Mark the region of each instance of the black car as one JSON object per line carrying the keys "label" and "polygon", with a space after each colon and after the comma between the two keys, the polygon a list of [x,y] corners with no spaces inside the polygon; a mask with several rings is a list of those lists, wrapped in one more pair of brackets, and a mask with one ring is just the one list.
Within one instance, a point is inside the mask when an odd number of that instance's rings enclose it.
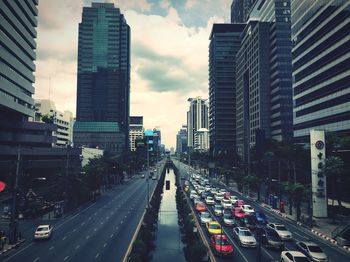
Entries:
{"label": "black car", "polygon": [[273,249],[283,250],[284,248],[284,243],[280,237],[273,229],[267,228],[257,227],[256,230],[256,239],[262,244],[268,247],[275,248]]}
{"label": "black car", "polygon": [[237,220],[237,225],[241,227],[246,227],[250,230],[253,231],[255,230],[257,226],[257,222],[254,216],[244,216],[246,217],[242,217],[238,219]]}

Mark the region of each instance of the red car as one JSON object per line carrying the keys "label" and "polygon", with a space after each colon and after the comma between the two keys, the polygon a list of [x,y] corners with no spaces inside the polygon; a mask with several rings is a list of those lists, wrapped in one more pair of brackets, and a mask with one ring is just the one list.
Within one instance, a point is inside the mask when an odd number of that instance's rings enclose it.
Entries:
{"label": "red car", "polygon": [[226,235],[212,235],[210,238],[210,245],[213,250],[215,254],[220,255],[225,255],[229,256],[232,255],[233,251],[233,246],[231,242],[228,239]]}
{"label": "red car", "polygon": [[236,207],[232,209],[232,215],[237,218],[241,218],[246,216],[247,215],[240,207]]}
{"label": "red car", "polygon": [[230,195],[231,197],[230,192],[225,192],[224,197],[226,199],[230,199]]}
{"label": "red car", "polygon": [[234,205],[234,207],[240,207],[244,205],[244,200],[237,200]]}
{"label": "red car", "polygon": [[203,212],[206,211],[206,207],[204,203],[202,202],[197,202],[195,205],[195,210],[199,212]]}

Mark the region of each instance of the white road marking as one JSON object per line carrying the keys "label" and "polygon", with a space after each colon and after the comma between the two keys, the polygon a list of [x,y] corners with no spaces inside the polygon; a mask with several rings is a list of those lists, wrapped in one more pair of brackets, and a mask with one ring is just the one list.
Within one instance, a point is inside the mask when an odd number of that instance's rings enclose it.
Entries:
{"label": "white road marking", "polygon": [[78,245],[74,248],[77,249],[81,248],[80,247],[80,245]]}
{"label": "white road marking", "polygon": [[74,232],[78,229],[74,228],[73,231]]}
{"label": "white road marking", "polygon": [[112,234],[111,233],[110,238],[113,238],[114,234]]}
{"label": "white road marking", "polygon": [[54,246],[52,246],[48,249],[50,250],[54,249]]}
{"label": "white road marking", "polygon": [[86,235],[86,239],[89,239],[90,238],[89,234],[87,237]]}
{"label": "white road marking", "polygon": [[15,253],[11,256],[4,260],[4,262],[8,261],[9,260],[15,256],[22,252],[31,246],[35,244],[33,243],[31,243],[25,247],[17,252]]}
{"label": "white road marking", "polygon": [[85,222],[83,222],[82,221],[81,226],[85,225]]}
{"label": "white road marking", "polygon": [[103,222],[100,222],[101,225],[103,225]]}
{"label": "white road marking", "polygon": [[39,258],[41,257],[38,257],[32,261],[35,262],[41,259]]}
{"label": "white road marking", "polygon": [[105,247],[107,246],[107,243],[106,243],[102,246]]}
{"label": "white road marking", "polygon": [[118,230],[118,226],[117,225],[115,229]]}
{"label": "white road marking", "polygon": [[95,227],[94,229],[95,233],[97,230]]}
{"label": "white road marking", "polygon": [[61,239],[64,240],[68,237],[66,236],[65,236]]}
{"label": "white road marking", "polygon": [[70,256],[66,256],[64,259],[64,261],[68,259],[69,257]]}
{"label": "white road marking", "polygon": [[100,257],[99,256],[99,253],[97,253],[95,257],[96,258]]}
{"label": "white road marking", "polygon": [[305,239],[309,239],[309,238],[302,235],[296,232],[294,232],[292,233],[300,237]]}

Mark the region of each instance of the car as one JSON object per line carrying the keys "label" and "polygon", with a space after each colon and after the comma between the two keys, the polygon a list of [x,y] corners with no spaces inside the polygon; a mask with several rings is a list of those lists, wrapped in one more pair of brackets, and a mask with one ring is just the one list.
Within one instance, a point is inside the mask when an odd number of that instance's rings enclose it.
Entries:
{"label": "car", "polygon": [[245,204],[241,206],[242,209],[246,214],[251,215],[249,214],[254,214],[255,211],[254,210],[250,205]]}
{"label": "car", "polygon": [[255,212],[255,216],[258,223],[264,225],[265,225],[269,222],[268,221],[267,217],[264,212],[260,211],[256,211],[258,212]]}
{"label": "car", "polygon": [[197,202],[195,205],[195,210],[199,212],[202,212],[207,210],[205,204],[202,202]]}
{"label": "car", "polygon": [[233,230],[233,234],[234,238],[238,241],[239,245],[245,247],[256,247],[257,243],[256,239],[255,238],[248,228],[244,227],[235,227]]}
{"label": "car", "polygon": [[329,261],[327,256],[324,252],[316,243],[307,241],[298,241],[300,242],[296,242],[297,248],[312,261],[319,262],[327,262]]}
{"label": "car", "polygon": [[143,174],[142,173],[141,178],[145,178],[145,174]]}
{"label": "car", "polygon": [[207,184],[205,187],[205,191],[208,192],[212,191],[211,190],[211,186]]}
{"label": "car", "polygon": [[270,228],[257,227],[256,230],[256,237],[261,243],[261,244],[266,246],[272,248],[283,251],[285,245],[281,238],[280,237],[276,232],[276,231]]}
{"label": "car", "polygon": [[233,246],[226,235],[222,234],[218,235],[212,235],[210,238],[210,246],[213,250],[215,254],[219,255],[223,255],[228,256],[232,255],[233,251]]}
{"label": "car", "polygon": [[187,180],[185,180],[184,184],[185,186],[189,186],[189,181]]}
{"label": "car", "polygon": [[227,199],[222,199],[221,202],[221,206],[225,209],[231,209],[232,205],[230,201]]}
{"label": "car", "polygon": [[190,195],[190,199],[199,198],[198,194],[195,192],[197,191],[191,190]]}
{"label": "car", "polygon": [[235,219],[232,215],[231,212],[224,212],[228,210],[224,210],[223,217],[223,221],[226,226],[231,226],[235,225]]}
{"label": "car", "polygon": [[205,188],[202,186],[199,186],[197,189],[198,194],[203,194],[201,193],[205,191]]}
{"label": "car", "polygon": [[204,225],[205,224],[214,220],[212,218],[210,214],[211,213],[209,213],[205,211],[203,212],[201,212],[200,215],[200,223]]}
{"label": "car", "polygon": [[226,199],[230,199],[230,192],[225,192],[224,195],[225,200]]}
{"label": "car", "polygon": [[208,195],[209,194],[205,191],[204,191],[200,194],[202,198],[206,198]]}
{"label": "car", "polygon": [[240,207],[236,207],[232,209],[230,210],[232,210],[232,214],[235,218],[239,218],[243,217],[247,215]]}
{"label": "car", "polygon": [[37,240],[44,239],[48,239],[52,236],[53,232],[53,227],[51,225],[47,225],[47,224],[45,225],[39,225],[36,230],[34,234],[34,239]]}
{"label": "car", "polygon": [[240,199],[236,196],[230,196],[229,200],[230,200],[232,204],[234,204]]}
{"label": "car", "polygon": [[222,234],[222,229],[220,224],[216,221],[214,221],[206,223],[206,227],[210,235],[211,233],[211,235],[218,234]]}
{"label": "car", "polygon": [[239,226],[246,227],[250,230],[253,231],[256,229],[257,224],[254,216],[246,216],[242,217],[238,219],[237,218],[237,223]]}
{"label": "car", "polygon": [[156,180],[157,178],[156,174],[155,176],[154,174],[152,177],[152,180]]}
{"label": "car", "polygon": [[218,193],[216,193],[214,199],[215,197],[215,200],[219,202],[224,198],[224,194],[220,192]]}
{"label": "car", "polygon": [[223,212],[223,210],[221,206],[222,205],[215,205],[214,208],[214,212],[215,216],[222,216]]}
{"label": "car", "polygon": [[281,254],[281,262],[309,262],[309,259],[302,253],[298,251],[282,251]]}
{"label": "car", "polygon": [[195,206],[198,202],[202,202],[202,201],[200,197],[196,197],[192,199],[194,200],[193,201],[193,202]]}
{"label": "car", "polygon": [[270,223],[266,225],[276,231],[276,233],[280,236],[282,240],[292,240],[292,233],[286,229],[286,227],[282,224],[272,223]]}
{"label": "car", "polygon": [[244,200],[238,199],[240,200],[237,200],[233,206],[236,207],[242,207],[240,206],[244,205]]}
{"label": "car", "polygon": [[213,197],[211,196],[207,196],[205,200],[206,204],[209,205],[214,205],[215,203],[215,201]]}

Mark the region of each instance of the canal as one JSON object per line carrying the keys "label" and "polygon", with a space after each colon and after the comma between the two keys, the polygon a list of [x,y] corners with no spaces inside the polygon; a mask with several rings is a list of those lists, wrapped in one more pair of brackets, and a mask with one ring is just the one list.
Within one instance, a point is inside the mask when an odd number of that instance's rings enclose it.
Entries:
{"label": "canal", "polygon": [[[157,249],[153,252],[152,261],[157,261],[177,262],[186,261],[184,256],[183,249],[183,243],[181,242],[181,238],[180,229],[178,225],[178,216],[176,204],[176,187],[175,183],[176,179],[175,174],[173,169],[169,168],[165,176],[164,191],[162,200],[159,212],[159,218],[155,244]],[[170,181],[170,189],[166,191],[166,181]]]}

